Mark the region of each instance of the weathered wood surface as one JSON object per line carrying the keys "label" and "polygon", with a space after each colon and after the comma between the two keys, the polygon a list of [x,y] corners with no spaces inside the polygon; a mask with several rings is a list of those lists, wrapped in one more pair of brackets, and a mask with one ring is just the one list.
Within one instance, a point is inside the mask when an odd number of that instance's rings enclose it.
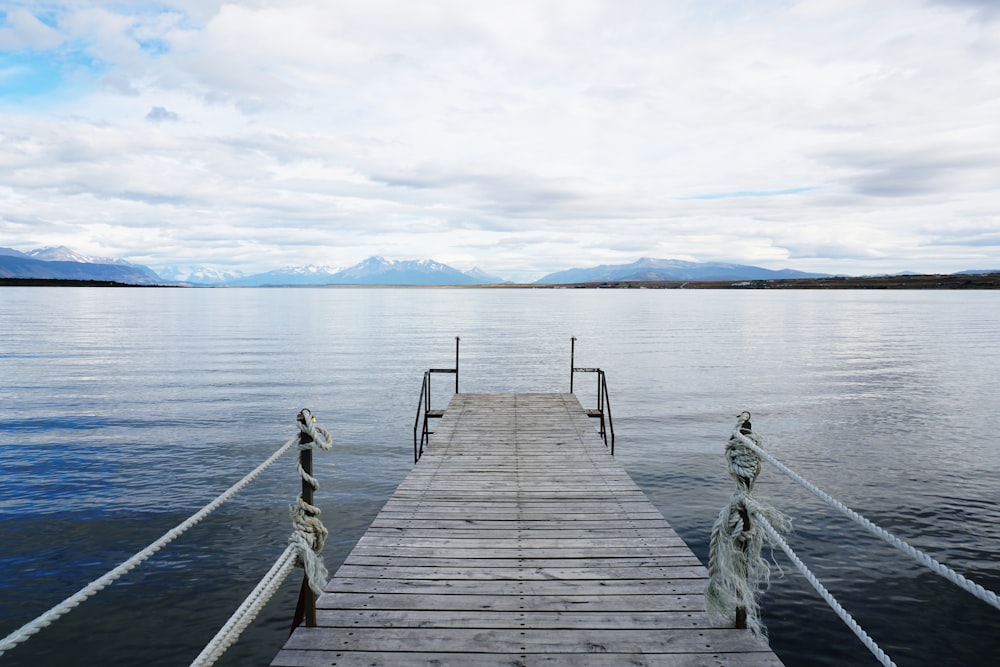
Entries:
{"label": "weathered wood surface", "polygon": [[766,646],[742,630],[714,627],[704,612],[705,569],[609,453],[577,399],[571,394],[454,395],[425,453],[382,510],[318,600],[318,628],[298,628],[272,663],[274,667],[368,665],[537,665],[560,666],[653,665],[678,666],[724,665],[771,666],[782,664]]}

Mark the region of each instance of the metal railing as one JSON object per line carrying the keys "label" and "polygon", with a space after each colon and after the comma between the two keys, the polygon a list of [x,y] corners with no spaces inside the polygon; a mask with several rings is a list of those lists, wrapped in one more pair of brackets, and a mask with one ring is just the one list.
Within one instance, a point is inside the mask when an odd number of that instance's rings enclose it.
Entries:
{"label": "metal railing", "polygon": [[605,372],[599,368],[575,367],[575,343],[577,339],[574,335],[571,339],[571,354],[570,393],[574,393],[574,385],[575,373],[595,373],[597,377],[597,409],[586,409],[588,416],[599,420],[599,432],[607,448],[609,445],[609,434],[610,436],[610,453],[614,456],[615,444],[615,439],[610,401]]}
{"label": "metal railing", "polygon": [[443,418],[444,410],[432,409],[431,392],[431,379],[434,374],[455,374],[455,394],[459,393],[459,355],[460,337],[455,336],[455,367],[451,369],[441,368],[431,368],[424,373],[413,430],[414,446],[414,464],[419,460],[433,432],[430,428],[430,420]]}

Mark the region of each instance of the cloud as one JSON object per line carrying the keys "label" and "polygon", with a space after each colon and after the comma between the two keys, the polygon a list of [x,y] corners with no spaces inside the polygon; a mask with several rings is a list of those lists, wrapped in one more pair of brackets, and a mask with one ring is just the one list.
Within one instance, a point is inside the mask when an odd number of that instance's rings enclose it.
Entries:
{"label": "cloud", "polygon": [[831,154],[821,157],[836,167],[846,169],[854,173],[843,178],[842,183],[858,194],[877,197],[913,197],[994,189],[1000,177],[1000,154],[985,148],[978,147],[969,151],[957,151],[952,148],[940,148],[921,150],[900,149],[895,151],[878,150]]}
{"label": "cloud", "polygon": [[25,9],[15,8],[0,16],[0,51],[39,50],[46,50],[58,47],[63,41],[63,37],[57,30],[38,19],[35,15]]}
{"label": "cloud", "polygon": [[1000,7],[995,0],[930,0],[931,4],[940,5],[949,8],[962,10],[963,9],[972,10],[974,17],[978,20],[988,21],[993,19],[1000,15]]}
{"label": "cloud", "polygon": [[160,106],[154,106],[145,117],[148,121],[156,123],[171,121],[175,122],[180,120],[179,114],[168,110],[164,107]]}
{"label": "cloud", "polygon": [[998,206],[1000,63],[1000,23],[982,18],[991,3],[895,0],[873,3],[824,0],[740,4],[518,0],[497,4],[437,0],[421,3],[378,0],[362,3],[167,0],[161,4],[24,0],[0,21],[0,49],[0,75],[10,102],[0,110],[0,204],[7,220],[36,221],[37,234],[21,223],[0,222],[0,245],[31,249],[36,244],[110,247],[152,264],[225,263],[252,272],[297,263],[348,265],[368,254],[432,257],[529,277],[573,265],[629,262],[641,255],[734,261],[836,272],[961,268],[991,251]]}

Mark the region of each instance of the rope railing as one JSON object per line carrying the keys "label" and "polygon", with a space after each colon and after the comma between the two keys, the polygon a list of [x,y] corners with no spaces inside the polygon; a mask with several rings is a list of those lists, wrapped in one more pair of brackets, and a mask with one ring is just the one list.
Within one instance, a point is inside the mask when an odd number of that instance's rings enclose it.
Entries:
{"label": "rope railing", "polygon": [[740,415],[726,447],[730,475],[737,481],[738,488],[728,506],[722,510],[713,528],[710,549],[709,579],[705,590],[707,610],[715,618],[729,619],[735,611],[735,625],[763,636],[764,630],[757,615],[760,584],[768,581],[769,567],[759,554],[764,541],[780,548],[819,594],[881,664],[889,667],[895,664],[820,582],[783,539],[781,533],[790,531],[790,521],[753,494],[753,483],[760,471],[760,462],[763,458],[822,500],[877,536],[923,565],[985,602],[1000,609],[998,596],[898,538],[848,507],[793,471],[762,448],[762,438],[752,431],[748,411]]}
{"label": "rope railing", "polygon": [[775,529],[763,518],[758,516],[757,518],[770,540],[780,548],[810,584],[838,616],[852,631],[863,644],[884,667],[895,667],[895,663],[890,658],[844,608],[808,568]]}
{"label": "rope railing", "polygon": [[321,510],[313,504],[312,493],[320,485],[312,473],[311,451],[316,447],[328,451],[332,445],[332,439],[327,431],[315,423],[315,419],[308,410],[302,410],[297,418],[300,429],[297,469],[303,482],[303,488],[291,510],[294,531],[289,538],[289,544],[261,580],[218,632],[208,643],[192,663],[190,667],[210,667],[234,644],[279,588],[296,565],[301,565],[305,572],[304,584],[318,596],[328,582],[328,572],[320,556],[328,531],[319,519]]}
{"label": "rope railing", "polygon": [[[292,437],[253,470],[199,510],[146,547],[34,619],[0,639],[0,656],[24,642],[68,613],[134,569],[203,520],[253,481],[294,446],[305,439],[302,434],[320,435],[326,443],[330,443],[329,433],[315,425],[315,419],[309,419],[307,424],[299,423],[300,434]],[[308,562],[308,557],[300,556],[303,549],[292,543],[281,556],[279,562],[286,558],[289,551]],[[305,543],[312,547],[311,538],[304,538]],[[293,534],[292,540],[300,539]],[[300,417],[308,411],[302,411]],[[269,572],[265,579],[273,573]]]}
{"label": "rope railing", "polygon": [[845,505],[796,473],[737,430],[733,433],[742,443],[823,501],[843,514],[875,536],[889,544],[940,576],[1000,611],[1000,596],[902,540]]}
{"label": "rope railing", "polygon": [[294,568],[298,554],[297,545],[289,545],[236,611],[191,664],[191,667],[206,667],[215,663],[238,639],[242,633],[256,617]]}

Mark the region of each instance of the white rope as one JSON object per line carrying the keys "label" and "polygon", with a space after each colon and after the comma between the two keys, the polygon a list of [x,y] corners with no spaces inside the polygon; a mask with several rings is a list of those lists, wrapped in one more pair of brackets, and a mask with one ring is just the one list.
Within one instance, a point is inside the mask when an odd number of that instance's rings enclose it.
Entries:
{"label": "white rope", "polygon": [[800,476],[757,445],[754,441],[743,434],[736,427],[732,435],[809,491],[879,538],[896,548],[930,570],[1000,611],[1000,596],[966,577],[895,536],[845,505]]}
{"label": "white rope", "polygon": [[[737,485],[728,505],[721,510],[712,528],[709,559],[709,575],[704,591],[706,610],[713,620],[734,624],[738,608],[742,611],[745,627],[758,637],[766,638],[766,630],[761,621],[759,600],[761,587],[769,584],[771,564],[760,555],[765,541],[770,541],[758,522],[751,520],[754,515],[766,516],[785,531],[791,530],[790,519],[754,494],[754,483],[761,470],[760,457],[734,437],[729,439],[725,451],[730,473]],[[758,437],[749,430],[749,413],[745,420],[741,417],[738,428],[744,426],[753,438]]]}
{"label": "white rope", "polygon": [[290,449],[299,440],[299,436],[294,436],[260,465],[238,482],[190,517],[170,530],[147,547],[35,619],[0,640],[0,655],[23,642],[67,613],[139,565],[199,522],[241,490]]}
{"label": "white rope", "polygon": [[214,664],[231,646],[235,644],[242,633],[257,616],[262,608],[271,598],[295,566],[298,549],[297,545],[289,545],[241,605],[191,664],[191,667],[207,667]]}
{"label": "white rope", "polygon": [[754,514],[755,521],[763,526],[773,544],[777,544],[785,553],[800,572],[839,617],[854,633],[884,667],[895,667],[895,664],[833,596],[818,580],[808,568],[798,557],[777,531],[770,524],[762,515]]}
{"label": "white rope", "polygon": [[[319,554],[323,547],[328,531],[319,519],[320,509],[305,501],[300,493],[297,499],[297,505],[290,508],[295,529],[285,550],[241,605],[191,664],[192,667],[207,667],[214,664],[239,638],[242,633],[256,617],[294,567],[301,564],[305,571],[310,588],[318,595],[322,593],[328,581],[328,572]],[[332,438],[328,431],[317,425],[309,410],[302,410],[297,420],[302,437],[298,437],[299,456],[297,466],[300,475],[314,490],[318,488],[318,480],[306,472],[302,465],[302,452],[318,446],[325,451],[332,447]]]}

